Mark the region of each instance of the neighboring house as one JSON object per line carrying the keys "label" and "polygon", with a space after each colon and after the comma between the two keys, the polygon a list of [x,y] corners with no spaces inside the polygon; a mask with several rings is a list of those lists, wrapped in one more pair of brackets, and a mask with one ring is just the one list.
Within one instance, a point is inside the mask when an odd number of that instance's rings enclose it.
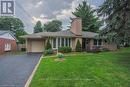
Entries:
{"label": "neighboring house", "polygon": [[8,31],[4,31],[0,30],[0,54],[2,54],[6,52],[15,51],[16,51],[17,47],[17,42],[16,44],[17,40],[12,32]]}
{"label": "neighboring house", "polygon": [[108,48],[110,50],[116,50],[117,48],[118,47],[114,44],[109,44],[103,39],[96,39],[96,35],[97,36],[99,35],[96,33],[90,32],[86,32],[82,31],[82,20],[79,18],[74,18],[72,22],[71,28],[70,30],[66,30],[57,32],[45,32],[37,33],[23,36],[21,37],[26,39],[26,44],[27,52],[43,52],[45,49],[46,43],[49,38],[51,45],[52,43],[52,49],[57,49],[58,47],[67,46],[71,47],[73,51],[75,51],[76,45],[78,40],[79,40],[82,46],[82,49],[85,50],[92,50],[98,48],[96,47],[101,48]]}

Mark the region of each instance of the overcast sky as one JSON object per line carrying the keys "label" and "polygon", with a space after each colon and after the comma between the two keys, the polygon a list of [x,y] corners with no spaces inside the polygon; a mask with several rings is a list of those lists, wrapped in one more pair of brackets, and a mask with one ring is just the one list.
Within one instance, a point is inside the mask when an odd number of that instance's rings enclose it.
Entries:
{"label": "overcast sky", "polygon": [[[16,1],[15,10],[16,8],[15,14],[16,12],[16,17],[20,18],[23,22],[25,26],[25,30],[29,33],[32,33],[33,32],[33,28],[37,21],[40,20],[43,24],[52,20],[55,19],[61,20],[63,23],[63,28],[64,30],[67,29],[67,26],[70,25],[70,21],[69,18],[74,16],[72,14],[72,13],[78,5],[78,4],[82,2],[82,0],[14,0]],[[105,0],[87,0],[90,5],[94,8],[98,8],[98,6],[100,6],[103,2]]]}

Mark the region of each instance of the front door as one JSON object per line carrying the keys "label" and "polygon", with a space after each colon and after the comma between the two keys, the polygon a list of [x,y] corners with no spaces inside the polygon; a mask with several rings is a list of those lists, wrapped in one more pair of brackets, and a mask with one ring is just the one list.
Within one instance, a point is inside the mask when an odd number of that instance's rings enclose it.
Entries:
{"label": "front door", "polygon": [[86,39],[86,44],[85,44],[86,46],[86,50],[89,51],[90,49],[90,39]]}
{"label": "front door", "polygon": [[86,48],[86,38],[83,38],[82,41],[82,50],[85,50]]}
{"label": "front door", "polygon": [[89,50],[90,48],[90,39],[86,38],[83,38],[82,41],[82,48],[85,52],[85,50]]}

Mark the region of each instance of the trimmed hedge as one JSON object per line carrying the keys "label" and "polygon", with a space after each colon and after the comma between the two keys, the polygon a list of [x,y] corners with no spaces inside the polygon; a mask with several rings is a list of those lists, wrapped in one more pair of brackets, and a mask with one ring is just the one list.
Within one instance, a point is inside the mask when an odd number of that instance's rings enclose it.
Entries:
{"label": "trimmed hedge", "polygon": [[59,46],[58,51],[64,53],[68,53],[72,51],[71,47],[60,47]]}

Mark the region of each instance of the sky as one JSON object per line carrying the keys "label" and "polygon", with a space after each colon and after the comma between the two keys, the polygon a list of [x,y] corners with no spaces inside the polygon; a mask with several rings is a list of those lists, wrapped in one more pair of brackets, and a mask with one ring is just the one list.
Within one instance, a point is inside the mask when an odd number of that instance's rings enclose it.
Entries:
{"label": "sky", "polygon": [[[15,0],[15,17],[16,17],[20,18],[23,22],[24,23],[25,31],[27,31],[29,33],[33,33],[33,28],[35,25],[37,21],[41,21],[43,25],[45,23],[46,23],[55,19],[60,20],[62,21],[63,25],[63,30],[66,30],[70,24],[70,17],[75,17],[72,14],[72,13],[79,4],[80,2],[81,4],[82,0]],[[90,5],[95,9],[99,6],[105,1],[103,0],[87,0]]]}

